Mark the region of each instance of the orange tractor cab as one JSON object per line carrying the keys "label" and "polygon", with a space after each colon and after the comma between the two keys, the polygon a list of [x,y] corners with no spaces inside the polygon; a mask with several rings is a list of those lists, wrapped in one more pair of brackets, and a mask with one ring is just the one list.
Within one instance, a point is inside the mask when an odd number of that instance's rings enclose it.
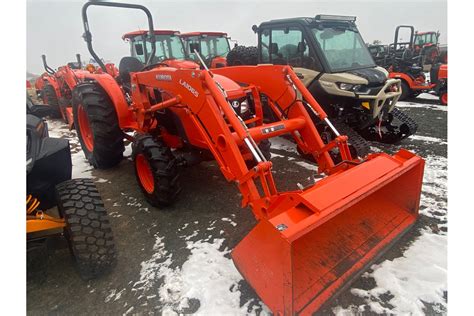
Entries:
{"label": "orange tractor cab", "polygon": [[[167,30],[154,30],[156,51],[150,62],[154,64],[163,62],[171,66],[178,62],[183,67],[192,68],[199,67],[199,65],[191,61],[186,62],[187,57],[182,40],[181,40],[179,31]],[[130,32],[123,35],[122,39],[130,43],[130,53],[132,57],[140,61],[143,67],[150,55],[150,45],[146,43],[147,31],[133,31],[135,32]]]}
{"label": "orange tractor cab", "polygon": [[445,55],[442,54],[439,47],[439,39],[440,33],[432,31],[424,32],[420,32],[416,31],[414,36],[413,43],[413,48],[416,55],[422,55],[425,59],[424,63],[432,65],[440,61],[447,64],[447,54]]}
{"label": "orange tractor cab", "polygon": [[227,33],[219,32],[191,32],[180,34],[180,37],[184,40],[187,55],[194,59],[196,62],[200,62],[193,51],[193,47],[196,47],[198,52],[200,53],[207,67],[214,68],[225,67],[227,63],[226,57],[230,50],[231,49]]}
{"label": "orange tractor cab", "polygon": [[[225,67],[209,70],[195,48],[194,52],[200,59],[203,69],[192,69],[151,62],[156,49],[152,16],[149,10],[142,5],[108,2],[87,2],[82,10],[86,41],[90,52],[96,60],[100,60],[93,49],[87,15],[90,6],[103,6],[143,10],[147,14],[149,28],[147,39],[151,44],[151,51],[143,68],[128,72],[131,87],[130,94],[124,94],[115,80],[109,74],[97,74],[77,86],[82,96],[74,106],[74,113],[81,145],[90,163],[97,167],[107,168],[118,164],[123,157],[124,137],[132,141],[132,156],[137,182],[148,202],[157,207],[170,206],[180,194],[179,174],[182,168],[190,167],[204,160],[215,160],[225,179],[235,184],[242,197],[242,207],[250,207],[258,223],[231,253],[238,269],[264,302],[276,315],[307,314],[315,312],[339,290],[368,266],[376,257],[414,224],[418,216],[424,161],[414,154],[403,149],[394,155],[382,153],[370,154],[363,160],[352,157],[347,142],[349,138],[339,132],[291,67],[286,65],[266,65]],[[263,141],[284,134],[292,136],[298,148],[316,160],[314,171],[325,175],[324,179],[303,189],[296,187],[291,191],[279,191],[273,175],[273,165],[261,147]],[[325,124],[334,137],[331,141],[324,141],[310,116],[310,112],[317,116],[321,124]],[[264,123],[264,107],[278,118],[270,123]],[[122,76],[127,73],[119,68]]]}
{"label": "orange tractor cab", "polygon": [[[401,87],[402,93],[399,100],[404,100],[410,97],[415,97],[422,93],[431,93],[439,96],[440,104],[447,105],[447,93],[448,87],[447,82],[448,68],[447,64],[436,63],[431,66],[430,73],[430,80],[427,80],[423,70],[423,55],[416,52],[416,45],[412,44],[417,42],[412,40],[414,28],[411,26],[398,26],[395,33],[394,43],[390,45],[390,50],[383,66],[389,71],[389,78],[401,79]],[[406,28],[410,30],[410,42],[398,42],[399,29]]]}

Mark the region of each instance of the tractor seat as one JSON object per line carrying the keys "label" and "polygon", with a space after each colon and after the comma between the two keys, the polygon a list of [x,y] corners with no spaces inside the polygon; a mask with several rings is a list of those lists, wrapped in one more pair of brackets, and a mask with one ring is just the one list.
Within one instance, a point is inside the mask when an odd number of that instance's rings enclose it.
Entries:
{"label": "tractor seat", "polygon": [[409,69],[410,74],[417,76],[418,75],[422,73],[423,73],[423,68],[419,66],[411,66]]}
{"label": "tractor seat", "polygon": [[122,58],[119,64],[119,76],[121,80],[121,82],[125,84],[129,84],[131,80],[130,75],[131,72],[138,72],[142,70],[144,66],[143,63],[136,58],[134,57],[127,56]]}

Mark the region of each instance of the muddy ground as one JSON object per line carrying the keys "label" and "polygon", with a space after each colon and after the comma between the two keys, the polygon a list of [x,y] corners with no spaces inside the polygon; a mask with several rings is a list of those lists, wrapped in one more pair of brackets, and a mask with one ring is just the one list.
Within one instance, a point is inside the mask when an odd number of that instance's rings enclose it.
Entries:
{"label": "muddy ground", "polygon": [[[234,278],[230,289],[216,287],[214,292],[207,292],[206,285],[215,283],[190,284],[214,297],[197,299],[198,295],[192,296],[181,279],[181,288],[175,293],[172,286],[163,284],[174,280],[168,276],[187,270],[184,266],[204,243],[218,246],[205,253],[201,265],[219,265],[218,259],[228,265],[229,252],[256,223],[251,211],[240,207],[240,197],[234,185],[227,183],[214,163],[205,163],[182,171],[181,181],[183,189],[177,204],[159,211],[146,203],[136,182],[129,149],[125,150],[127,157],[117,167],[107,170],[93,170],[85,163],[74,133],[58,121],[49,121],[52,135],[60,135],[71,139],[72,152],[79,158],[74,159],[75,175],[93,176],[109,213],[118,253],[118,262],[113,271],[96,280],[86,282],[81,280],[75,270],[73,260],[64,244],[49,256],[47,275],[45,280],[30,279],[27,286],[27,312],[32,315],[59,314],[75,315],[134,314],[209,314],[208,304],[230,304],[233,308],[213,310],[220,314],[256,314],[269,312],[255,293],[245,281],[233,276],[232,267],[218,270],[220,274],[214,277],[229,278],[229,273]],[[447,157],[447,111],[438,106],[436,99],[418,99],[403,103],[402,110],[414,118],[419,124],[417,136],[403,141],[402,146],[425,157]],[[393,300],[394,295],[388,292],[375,298],[367,298],[354,294],[354,288],[367,290],[376,287],[374,279],[366,276],[359,276],[354,283],[328,304],[319,314],[376,314],[377,308],[370,308],[370,300],[376,300],[386,310],[399,311]],[[315,171],[308,170],[296,152],[287,150],[283,140],[271,148],[277,186],[282,190],[297,189],[296,183],[309,184]],[[375,263],[401,257],[414,240],[427,231],[442,235],[446,233],[445,216],[436,216],[425,212],[411,231],[403,237]],[[425,302],[421,309],[425,314],[446,314],[445,304]],[[400,146],[386,146],[373,142],[373,150],[396,151]],[[433,194],[432,199],[439,203],[446,203],[446,196]],[[196,282],[207,282],[204,275],[196,278]],[[213,257],[216,250],[223,258]],[[446,214],[446,209],[438,211],[442,215]],[[224,301],[219,303],[220,292]],[[422,209],[432,207],[422,204]]]}

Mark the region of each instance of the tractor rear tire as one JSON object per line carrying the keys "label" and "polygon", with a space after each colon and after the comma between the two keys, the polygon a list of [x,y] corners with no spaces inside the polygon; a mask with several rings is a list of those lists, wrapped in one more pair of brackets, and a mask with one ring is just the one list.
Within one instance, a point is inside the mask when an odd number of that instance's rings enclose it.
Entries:
{"label": "tractor rear tire", "polygon": [[136,179],[147,201],[152,205],[156,207],[165,207],[171,205],[177,198],[181,190],[179,182],[179,174],[177,161],[170,149],[166,144],[159,140],[155,140],[151,135],[139,135],[136,139],[132,146],[132,157],[135,168]]}
{"label": "tractor rear tire", "polygon": [[401,80],[401,94],[399,100],[399,101],[403,101],[409,98],[410,95],[412,95],[412,92],[408,84],[403,80]]}
{"label": "tractor rear tire", "polygon": [[108,272],[116,263],[116,254],[115,245],[112,232],[107,213],[99,193],[94,183],[91,179],[73,179],[63,182],[56,186],[56,196],[59,212],[66,222],[64,233],[76,265],[78,271],[82,279],[87,280],[95,278],[104,273]]}
{"label": "tractor rear tire", "polygon": [[42,94],[42,98],[44,103],[52,107],[54,110],[53,114],[51,114],[52,119],[53,118],[61,118],[61,114],[59,106],[59,102],[58,97],[53,86],[49,84],[45,84],[41,94]]}
{"label": "tractor rear tire", "polygon": [[254,46],[244,47],[246,46],[236,46],[229,52],[226,58],[228,66],[249,65],[258,65],[258,48]]}
{"label": "tractor rear tire", "polygon": [[80,91],[74,90],[75,95],[73,105],[74,127],[75,125],[81,146],[86,158],[95,168],[104,169],[110,168],[116,165],[122,160],[124,148],[123,133],[120,127],[114,105],[104,90],[98,84],[87,84],[81,86]]}

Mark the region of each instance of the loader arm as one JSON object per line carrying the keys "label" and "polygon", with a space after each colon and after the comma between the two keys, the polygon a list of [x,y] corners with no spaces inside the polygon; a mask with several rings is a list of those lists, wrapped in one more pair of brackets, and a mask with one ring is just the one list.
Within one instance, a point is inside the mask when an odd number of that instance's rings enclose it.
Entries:
{"label": "loader arm", "polygon": [[[150,125],[153,112],[169,107],[181,117],[188,135],[198,133],[208,149],[212,152],[226,179],[238,183],[243,196],[243,205],[251,204],[258,219],[266,212],[268,201],[275,198],[278,194],[271,171],[272,163],[259,158],[255,139],[259,140],[266,139],[290,132],[303,147],[312,152],[318,162],[320,171],[330,174],[336,167],[328,151],[337,146],[342,153],[345,161],[338,169],[346,169],[359,162],[351,158],[345,136],[339,136],[328,145],[324,144],[309,116],[301,100],[296,97],[299,88],[322,119],[326,118],[326,114],[311,96],[304,86],[296,87],[295,82],[296,75],[289,66],[257,66],[253,67],[233,67],[237,79],[240,72],[247,72],[252,81],[246,83],[260,87],[259,91],[266,94],[286,114],[278,113],[281,120],[271,124],[260,123],[253,127],[247,127],[234,111],[229,103],[221,86],[216,79],[217,75],[205,70],[191,70],[161,67],[145,72],[132,74],[132,82],[136,87],[132,92],[134,106],[141,105],[134,110],[139,121],[143,122],[142,129]],[[160,104],[151,104],[149,96],[150,88],[157,88],[174,97]],[[243,155],[249,151],[258,163],[255,168],[248,170]],[[258,178],[264,194],[260,195],[255,182]],[[265,84],[265,76],[274,78],[271,85]],[[203,147],[202,141],[193,143],[196,146]],[[222,72],[229,78],[234,79],[228,72]],[[346,164],[347,160],[354,164]]]}

